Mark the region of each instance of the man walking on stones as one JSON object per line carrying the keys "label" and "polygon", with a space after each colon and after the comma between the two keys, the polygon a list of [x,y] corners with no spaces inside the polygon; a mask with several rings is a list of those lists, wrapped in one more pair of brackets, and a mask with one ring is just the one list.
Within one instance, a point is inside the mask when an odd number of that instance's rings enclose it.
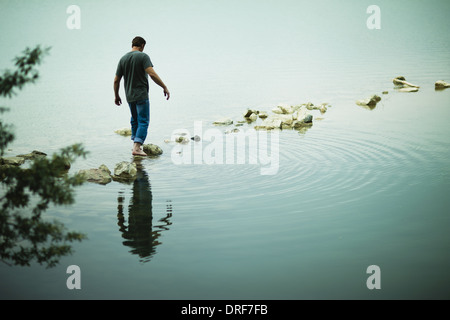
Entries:
{"label": "man walking on stones", "polygon": [[132,152],[133,155],[147,156],[147,155],[141,148],[146,138],[149,124],[149,113],[150,109],[149,98],[149,92],[148,75],[158,85],[163,89],[164,95],[168,101],[170,94],[164,83],[155,71],[149,56],[143,52],[146,42],[142,37],[135,37],[132,41],[132,50],[123,56],[120,60],[118,64],[114,81],[115,104],[119,107],[122,103],[119,93],[120,83],[123,76],[124,80],[124,85],[126,97],[131,113],[131,129],[132,133],[131,138],[134,142]]}

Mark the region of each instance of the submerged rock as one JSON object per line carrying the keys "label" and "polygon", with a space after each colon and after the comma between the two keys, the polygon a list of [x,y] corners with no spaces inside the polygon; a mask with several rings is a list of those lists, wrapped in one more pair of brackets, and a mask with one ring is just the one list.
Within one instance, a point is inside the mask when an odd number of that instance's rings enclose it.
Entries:
{"label": "submerged rock", "polygon": [[307,123],[311,121],[312,121],[312,116],[308,110],[304,108],[300,108],[296,114],[295,116],[295,120],[300,121],[306,122]]}
{"label": "submerged rock", "polygon": [[448,88],[450,87],[450,83],[448,83],[442,80],[439,80],[435,82],[435,89],[443,89]]}
{"label": "submerged rock", "polygon": [[403,76],[397,76],[399,77],[395,77],[393,80],[394,85],[403,85],[403,83],[401,82],[406,81],[406,78]]}
{"label": "submerged rock", "polygon": [[116,130],[114,132],[120,135],[125,136],[131,136],[131,129],[129,128],[124,128]]}
{"label": "submerged rock", "polygon": [[295,108],[291,106],[282,106],[280,105],[273,109],[272,110],[273,113],[278,114],[291,114],[295,112]]}
{"label": "submerged rock", "polygon": [[250,117],[253,114],[258,114],[258,111],[253,109],[248,109],[243,113],[243,117],[246,118]]}
{"label": "submerged rock", "polygon": [[39,151],[35,150],[31,152],[32,153],[17,155],[17,157],[25,158],[23,159],[27,160],[31,160],[33,159],[46,157],[47,155],[46,153]]}
{"label": "submerged rock", "polygon": [[269,116],[259,125],[254,127],[257,130],[288,129],[297,128],[304,126],[311,126],[312,124],[313,117],[310,113],[305,104],[305,105],[286,108],[287,107],[281,107],[279,106],[271,111],[275,111],[275,114]]}
{"label": "submerged rock", "polygon": [[319,109],[319,107],[314,105],[314,104],[310,102],[304,105],[306,108],[306,109],[311,110],[315,110]]}
{"label": "submerged rock", "polygon": [[271,116],[267,118],[260,124],[262,125],[255,126],[255,129],[258,130],[266,130],[281,129],[282,124],[282,120],[276,117]]}
{"label": "submerged rock", "polygon": [[236,133],[240,132],[240,130],[236,128],[233,129],[225,131],[225,134],[229,134]]}
{"label": "submerged rock", "polygon": [[184,136],[180,136],[175,138],[175,142],[183,144],[187,144],[189,141],[189,139]]}
{"label": "submerged rock", "polygon": [[228,118],[223,118],[225,119],[220,119],[216,121],[213,122],[214,125],[229,125],[233,124],[233,120],[232,120]]}
{"label": "submerged rock", "polygon": [[149,156],[158,156],[162,154],[163,154],[163,150],[158,146],[153,144],[144,144],[143,147],[143,151]]}
{"label": "submerged rock", "polygon": [[366,99],[361,100],[357,100],[356,103],[357,105],[364,106],[368,106],[375,107],[378,102],[381,101],[381,97],[378,96],[378,95],[374,95]]}
{"label": "submerged rock", "polygon": [[1,157],[0,160],[0,164],[3,165],[9,165],[18,166],[22,165],[25,161],[26,160],[22,157],[16,157],[12,156],[14,157]]}
{"label": "submerged rock", "polygon": [[322,113],[320,114],[324,114],[327,110],[327,109],[326,105],[321,105],[319,109],[319,111]]}
{"label": "submerged rock", "polygon": [[248,119],[248,121],[252,122],[256,121],[258,117],[256,113],[252,113],[247,119]]}
{"label": "submerged rock", "polygon": [[243,113],[243,115],[247,122],[252,122],[256,121],[258,117],[258,113],[260,113],[256,110],[248,109],[247,111]]}
{"label": "submerged rock", "polygon": [[312,123],[313,117],[311,114],[307,114],[303,117],[297,118],[298,119],[293,122],[292,126],[294,129],[298,129],[299,128],[312,126],[313,122]]}
{"label": "submerged rock", "polygon": [[405,77],[401,76],[394,78],[393,81],[394,85],[398,86],[399,87],[409,87],[420,88],[419,86],[412,84],[406,81]]}
{"label": "submerged rock", "polygon": [[267,112],[259,112],[258,114],[259,118],[264,119],[268,117],[269,116]]}
{"label": "submerged rock", "polygon": [[135,163],[131,163],[126,161],[119,162],[121,163],[116,164],[114,171],[114,175],[111,176],[114,181],[129,183],[134,181],[137,177],[137,168]]}
{"label": "submerged rock", "polygon": [[287,126],[291,126],[294,120],[294,115],[292,114],[282,114],[284,115],[278,115],[273,117],[276,119],[282,120],[281,121],[281,125],[287,127]]}
{"label": "submerged rock", "polygon": [[79,173],[83,176],[86,181],[90,182],[104,185],[109,183],[112,181],[111,172],[107,167],[106,165],[102,164],[99,168],[95,169],[80,170]]}
{"label": "submerged rock", "polygon": [[405,87],[397,89],[398,92],[416,92],[420,89],[419,88],[413,87]]}
{"label": "submerged rock", "polygon": [[326,112],[327,110],[327,106],[329,106],[329,104],[328,103],[324,103],[317,105],[312,104],[314,103],[309,102],[309,103],[302,105],[301,108],[306,108],[308,110],[319,110],[322,114]]}

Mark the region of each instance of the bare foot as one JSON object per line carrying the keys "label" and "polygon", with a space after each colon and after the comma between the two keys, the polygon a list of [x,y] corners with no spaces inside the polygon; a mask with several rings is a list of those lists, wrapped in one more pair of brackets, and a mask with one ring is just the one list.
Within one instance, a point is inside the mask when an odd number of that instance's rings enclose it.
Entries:
{"label": "bare foot", "polygon": [[147,154],[141,150],[140,149],[138,150],[134,150],[132,151],[132,155],[139,156],[147,156]]}

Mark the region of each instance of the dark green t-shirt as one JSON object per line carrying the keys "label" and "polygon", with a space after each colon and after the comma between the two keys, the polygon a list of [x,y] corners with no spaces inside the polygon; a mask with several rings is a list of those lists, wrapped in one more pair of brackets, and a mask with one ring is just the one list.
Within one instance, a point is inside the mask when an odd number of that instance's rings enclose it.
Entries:
{"label": "dark green t-shirt", "polygon": [[124,55],[120,60],[117,67],[116,75],[119,77],[124,77],[124,83],[126,98],[129,103],[132,102],[148,99],[149,86],[148,81],[148,76],[144,69],[153,66],[149,56],[145,53],[138,51],[131,51]]}

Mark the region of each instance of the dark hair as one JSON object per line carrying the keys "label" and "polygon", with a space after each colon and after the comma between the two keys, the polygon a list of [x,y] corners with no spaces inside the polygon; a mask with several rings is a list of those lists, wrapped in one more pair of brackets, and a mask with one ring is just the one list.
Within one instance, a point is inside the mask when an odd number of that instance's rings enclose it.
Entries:
{"label": "dark hair", "polygon": [[132,40],[132,47],[137,46],[135,47],[140,47],[146,44],[146,43],[145,39],[141,38],[143,37],[137,36]]}

